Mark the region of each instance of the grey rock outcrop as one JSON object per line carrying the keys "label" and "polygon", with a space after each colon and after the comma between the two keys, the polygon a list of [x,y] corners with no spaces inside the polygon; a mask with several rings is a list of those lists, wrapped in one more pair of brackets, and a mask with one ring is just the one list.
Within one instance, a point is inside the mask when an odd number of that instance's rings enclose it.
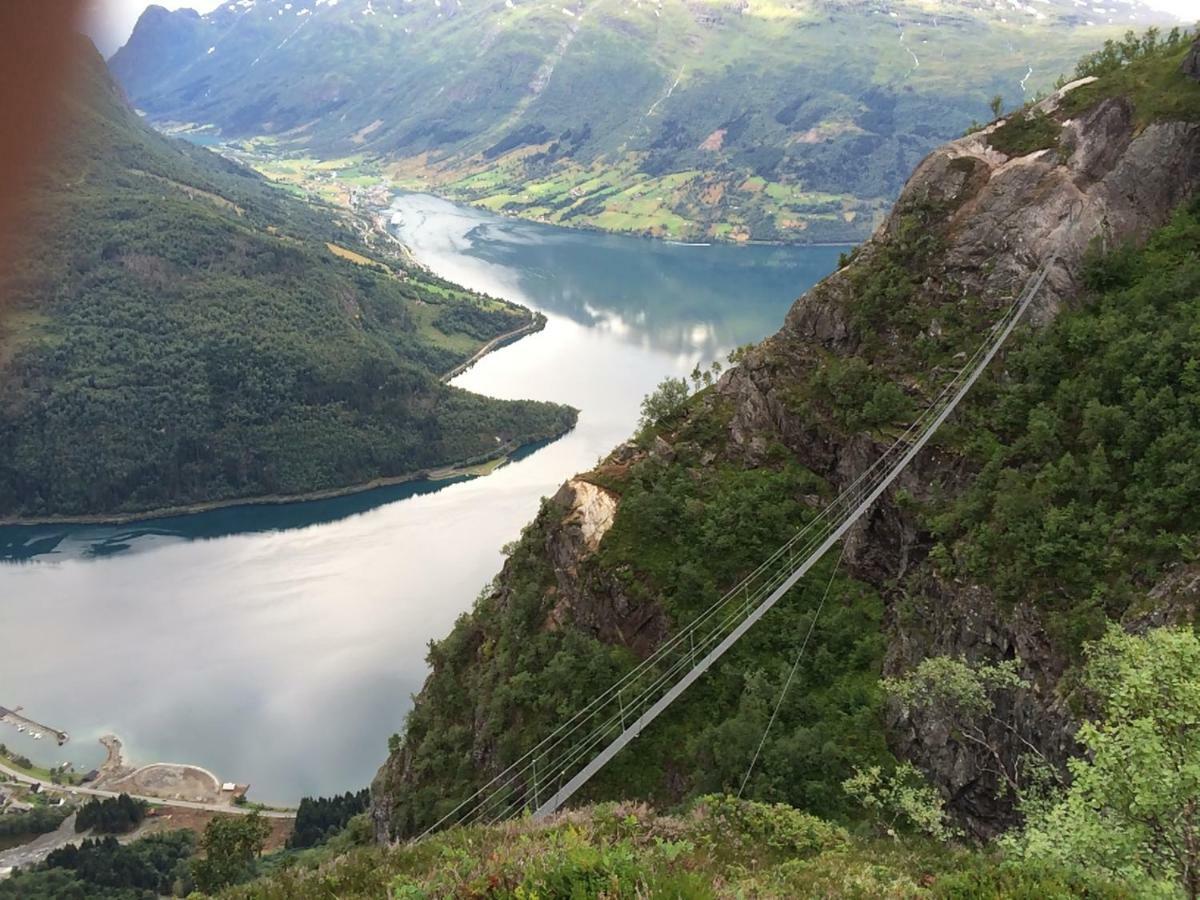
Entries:
{"label": "grey rock outcrop", "polygon": [[667,636],[667,623],[661,609],[656,604],[640,602],[630,598],[618,574],[591,564],[604,536],[612,526],[618,503],[616,496],[601,487],[579,478],[567,482],[558,491],[545,514],[554,517],[545,544],[545,552],[553,564],[555,575],[554,602],[546,618],[545,628],[557,629],[568,623],[595,635],[607,643],[629,647],[638,656],[646,656]]}
{"label": "grey rock outcrop", "polygon": [[1184,60],[1181,67],[1182,72],[1187,76],[1195,80],[1200,80],[1200,38],[1192,46]]}

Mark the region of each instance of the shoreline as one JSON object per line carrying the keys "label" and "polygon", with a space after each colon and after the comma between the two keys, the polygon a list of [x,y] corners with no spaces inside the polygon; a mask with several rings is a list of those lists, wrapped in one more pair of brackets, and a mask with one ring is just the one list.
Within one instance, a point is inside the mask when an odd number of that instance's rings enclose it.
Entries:
{"label": "shoreline", "polygon": [[0,527],[74,526],[87,525],[121,525],[136,522],[191,515],[234,507],[263,505],[270,506],[333,499],[396,485],[419,481],[442,481],[458,477],[471,478],[486,477],[486,473],[472,473],[470,470],[509,456],[524,447],[561,438],[573,429],[574,425],[556,434],[521,444],[506,444],[494,453],[461,461],[442,467],[392,476],[383,476],[355,484],[302,493],[260,495],[209,501],[137,512],[73,516],[51,516],[38,518],[0,517]]}
{"label": "shoreline", "polygon": [[[525,446],[547,440],[557,440],[573,429],[574,425],[558,433],[521,444],[506,444],[493,453],[458,461],[439,467],[391,476],[383,476],[355,484],[292,494],[272,494],[207,501],[135,512],[70,516],[51,516],[31,518],[0,516],[0,527],[27,527],[65,525],[121,525],[135,522],[191,515],[239,506],[278,505],[333,499],[415,481],[441,481],[457,477],[478,478],[490,473],[473,473],[469,470],[508,456]],[[543,314],[530,310],[533,320],[517,329],[498,336],[485,343],[473,356],[441,376],[440,380],[445,384],[464,372],[485,356],[544,328],[547,320]]]}
{"label": "shoreline", "polygon": [[518,328],[489,340],[476,353],[441,376],[442,383],[448,383],[472,367],[480,360],[489,354],[514,342],[527,335],[540,332],[546,327],[547,319],[545,315],[533,310],[529,310],[533,320]]}
{"label": "shoreline", "polygon": [[481,201],[455,196],[440,190],[440,186],[430,185],[420,188],[399,186],[392,184],[392,193],[427,194],[448,202],[465,206],[506,219],[580,232],[640,239],[664,244],[691,245],[710,245],[736,247],[757,246],[801,247],[856,247],[869,240],[870,235],[855,241],[798,241],[751,239],[739,241],[717,236],[710,236],[694,239],[686,239],[674,236],[660,236],[646,233],[608,229],[585,223],[581,224],[550,222],[513,212],[499,211],[489,208]]}
{"label": "shoreline", "polygon": [[[717,235],[707,235],[690,238],[611,229],[588,223],[548,222],[516,212],[498,211],[483,204],[487,198],[469,199],[444,190],[445,184],[452,184],[453,180],[438,182],[421,178],[422,184],[398,183],[388,175],[386,179],[390,193],[423,193],[508,219],[591,233],[644,239],[662,243],[705,243],[726,246],[839,247],[854,247],[866,242],[878,226],[871,226],[861,238],[839,241],[812,241],[773,239],[750,239],[740,241]],[[204,145],[208,149],[239,162],[271,181],[277,183],[272,176],[256,167],[251,161],[241,158],[226,145],[226,139],[220,136],[220,129],[212,124],[151,122],[155,129],[173,139],[187,140],[186,133],[212,133],[216,139],[212,146]],[[332,204],[356,212],[354,205]],[[186,127],[173,129],[176,124]],[[210,127],[214,132],[206,132]]]}

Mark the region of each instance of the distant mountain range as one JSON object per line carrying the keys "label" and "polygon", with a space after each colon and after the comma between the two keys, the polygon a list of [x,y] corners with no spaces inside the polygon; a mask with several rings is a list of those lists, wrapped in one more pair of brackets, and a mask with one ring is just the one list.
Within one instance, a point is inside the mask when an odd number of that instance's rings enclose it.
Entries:
{"label": "distant mountain range", "polygon": [[1161,18],[1139,2],[1068,0],[566,0],[233,0],[207,15],[149,7],[110,66],[136,106],[156,121],[213,124],[227,137],[271,136],[270,153],[338,159],[404,185],[428,187],[499,210],[566,224],[689,239],[849,240],[864,237],[884,213],[911,168],[932,148],[988,115],[988,102],[997,93],[1012,107],[1053,83],[1080,55],[1120,32]]}
{"label": "distant mountain range", "polygon": [[81,80],[47,113],[70,139],[37,172],[19,235],[0,234],[22,251],[0,276],[0,519],[123,515],[245,498],[336,490],[503,452],[508,447],[561,434],[574,423],[574,410],[548,403],[497,401],[450,387],[438,377],[468,359],[491,340],[541,323],[528,309],[460,289],[411,264],[391,241],[354,216],[297,200],[249,170],[186,142],[168,140],[144,125],[126,104],[95,50],[80,38]]}

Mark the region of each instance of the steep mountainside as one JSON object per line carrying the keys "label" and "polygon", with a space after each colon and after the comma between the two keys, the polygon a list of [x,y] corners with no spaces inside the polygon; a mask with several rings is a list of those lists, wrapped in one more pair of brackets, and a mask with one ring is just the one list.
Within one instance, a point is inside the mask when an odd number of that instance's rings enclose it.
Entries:
{"label": "steep mountainside", "polygon": [[252,172],[197,147],[164,139],[142,124],[122,98],[95,50],[80,40],[80,82],[52,113],[60,119],[63,151],[40,171],[19,235],[0,235],[20,248],[13,269],[0,277],[0,518],[126,513],[219,500],[335,489],[489,455],[564,432],[574,421],[574,411],[549,404],[494,401],[445,386],[438,376],[469,358],[491,339],[541,324],[528,310],[467,292],[407,263],[385,237],[374,234],[367,224],[293,199]]}
{"label": "steep mountainside", "polygon": [[874,229],[914,165],[937,144],[960,134],[998,92],[1013,106],[1050,84],[1085,50],[1150,17],[1144,5],[1126,0],[1088,7],[1072,0],[855,0],[362,0],[233,0],[208,15],[150,7],[110,66],[137,106],[156,120],[214,124],[228,137],[271,135],[270,153],[343,159],[343,168],[412,185],[439,185],[442,192],[502,210],[565,224],[674,237],[816,241],[862,239]]}
{"label": "steep mountainside", "polygon": [[[845,816],[841,784],[855,766],[909,759],[929,776],[962,824],[984,836],[1012,822],[1013,793],[1008,786],[1031,747],[1056,766],[1070,753],[1082,701],[1071,689],[1079,647],[1113,619],[1133,628],[1197,616],[1195,553],[1200,532],[1200,382],[1196,378],[1200,159],[1200,46],[1174,45],[1100,53],[1084,66],[1100,74],[934,152],[915,170],[888,221],[842,268],[796,302],[779,334],[738,355],[736,367],[547,500],[476,609],[430,652],[432,672],[373,789],[377,835],[406,835],[453,807],[484,776],[499,771],[573,710],[733,585],[868,465],[936,394],[1033,271],[1055,261],[1030,318],[953,419],[847,539],[840,572],[831,557],[586,789],[586,798],[651,798],[663,802],[738,786],[827,581],[834,587],[748,789],[750,796],[787,802],[820,816]],[[884,701],[880,680],[936,655],[1016,662],[1024,685],[998,687],[986,736],[973,743],[944,714],[903,710]]]}

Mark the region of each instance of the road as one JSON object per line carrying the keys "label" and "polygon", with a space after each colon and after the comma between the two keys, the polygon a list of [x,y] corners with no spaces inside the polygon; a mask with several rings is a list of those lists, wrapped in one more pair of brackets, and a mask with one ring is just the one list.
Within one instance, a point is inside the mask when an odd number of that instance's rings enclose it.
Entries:
{"label": "road", "polygon": [[[4,762],[0,760],[0,771],[12,777],[18,782],[31,785],[36,784],[41,785],[43,790],[50,793],[73,794],[110,798],[119,796],[120,792],[82,786],[61,785],[23,774],[7,766]],[[252,813],[254,808],[183,800],[175,800],[132,794],[132,798],[156,805],[219,812],[241,815]],[[264,818],[294,818],[295,810],[280,811],[263,809],[258,811]]]}
{"label": "road", "polygon": [[69,844],[78,842],[89,835],[78,835],[74,829],[76,816],[73,812],[56,830],[39,836],[28,843],[0,852],[0,870],[12,867],[28,867],[40,863],[54,850]]}

